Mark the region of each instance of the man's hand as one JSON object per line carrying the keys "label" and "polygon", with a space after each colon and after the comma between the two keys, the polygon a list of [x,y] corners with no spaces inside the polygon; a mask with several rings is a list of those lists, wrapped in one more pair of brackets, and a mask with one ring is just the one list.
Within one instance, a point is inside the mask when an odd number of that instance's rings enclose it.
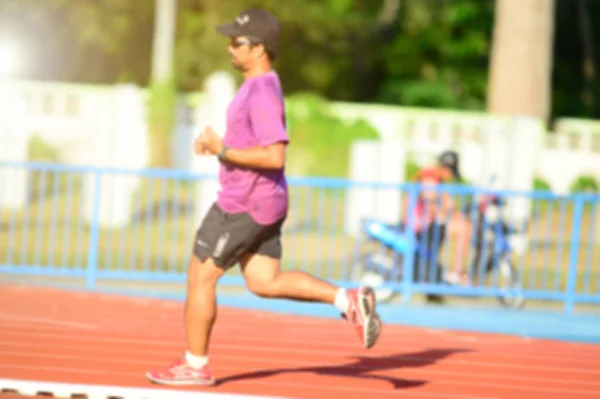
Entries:
{"label": "man's hand", "polygon": [[196,154],[201,155],[218,155],[221,151],[223,147],[222,139],[217,135],[211,127],[206,127],[200,135],[194,142],[194,150]]}
{"label": "man's hand", "polygon": [[211,154],[209,150],[204,147],[204,145],[201,140],[199,136],[198,138],[195,139],[194,144],[194,153],[197,155],[209,155]]}
{"label": "man's hand", "polygon": [[[227,162],[240,166],[258,169],[280,169],[284,167],[285,163],[285,152],[286,142],[281,141],[265,146],[238,149],[234,148],[229,148],[224,156]],[[206,127],[194,142],[194,152],[198,155],[220,155],[224,147],[222,140],[214,131],[211,127]]]}

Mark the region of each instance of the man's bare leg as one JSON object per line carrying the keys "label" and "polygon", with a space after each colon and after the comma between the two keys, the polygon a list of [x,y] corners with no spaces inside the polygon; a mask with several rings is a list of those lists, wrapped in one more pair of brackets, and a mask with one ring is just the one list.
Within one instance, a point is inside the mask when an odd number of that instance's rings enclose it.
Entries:
{"label": "man's bare leg", "polygon": [[302,271],[280,271],[280,264],[279,260],[261,255],[247,254],[242,258],[241,267],[248,289],[255,294],[261,297],[266,297],[286,299],[309,302],[315,302],[326,303],[334,305],[336,297],[340,289],[336,286]]}
{"label": "man's bare leg", "polygon": [[277,298],[308,302],[317,302],[331,304],[337,308],[347,320],[353,323],[359,336],[366,348],[372,347],[378,339],[381,332],[381,321],[375,311],[376,300],[373,290],[367,286],[359,289],[347,290],[341,288],[301,271],[280,271],[280,260],[259,254],[246,254],[241,260],[241,268],[247,285],[250,291],[259,296],[267,298]]}
{"label": "man's bare leg", "polygon": [[[255,254],[243,256],[241,265],[245,280],[250,290],[261,297],[279,298],[300,301],[317,302],[333,304],[354,327],[361,341],[366,348],[372,347],[377,341],[381,332],[381,322],[375,310],[375,294],[371,288],[365,287],[348,291],[300,271],[280,272],[280,260],[262,255]],[[204,262],[193,256],[188,272],[188,293],[185,306],[185,322],[188,346],[184,358],[168,368],[147,373],[147,378],[155,383],[171,385],[194,384],[214,385],[215,380],[210,371],[208,357],[210,337],[217,313],[216,298],[216,286],[220,277],[225,273],[225,269],[216,266],[210,258]]]}
{"label": "man's bare leg", "polygon": [[185,325],[188,347],[187,357],[204,357],[208,356],[208,345],[213,327],[216,319],[217,311],[216,288],[219,278],[225,273],[225,269],[219,267],[214,264],[212,259],[208,258],[205,262],[201,262],[197,257],[193,255],[189,265],[187,287],[187,296],[185,304]]}
{"label": "man's bare leg", "polygon": [[226,270],[215,265],[210,257],[203,263],[193,254],[188,267],[187,295],[185,305],[185,327],[187,338],[187,350],[184,357],[168,368],[147,373],[147,378],[154,383],[173,385],[185,385],[189,384],[212,385],[216,383],[209,368],[208,355],[208,349],[212,330],[217,316],[216,286],[220,277],[224,274]]}

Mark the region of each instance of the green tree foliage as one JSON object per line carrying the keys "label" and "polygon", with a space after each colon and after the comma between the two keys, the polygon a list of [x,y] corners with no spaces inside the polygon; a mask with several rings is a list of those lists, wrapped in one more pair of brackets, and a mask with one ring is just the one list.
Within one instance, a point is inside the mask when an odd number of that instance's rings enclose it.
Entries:
{"label": "green tree foliage", "polygon": [[197,90],[206,76],[216,69],[231,69],[230,57],[227,51],[227,40],[215,32],[215,25],[232,21],[239,12],[250,7],[260,7],[275,13],[282,23],[282,51],[276,63],[277,68],[281,71],[285,87],[289,92],[302,91],[309,89],[328,95],[351,99],[356,85],[353,79],[353,55],[356,50],[354,41],[370,34],[368,27],[375,22],[375,11],[349,0],[308,0],[301,2],[282,2],[278,0],[229,0],[226,7],[219,7],[220,0],[181,0],[180,7],[177,54],[177,68],[181,87],[185,90]]}
{"label": "green tree foliage", "polygon": [[[587,8],[586,15],[590,25],[590,40],[592,61],[595,66],[595,78],[591,84],[584,79],[583,64],[585,56],[584,41],[581,28],[584,22],[580,18],[577,7],[580,0],[557,0],[557,6],[555,26],[555,43],[554,47],[555,57],[553,73],[553,115],[592,118],[600,118],[600,1],[588,0],[583,3]],[[594,96],[592,105],[586,105],[582,98],[586,88]]]}
{"label": "green tree foliage", "polygon": [[[231,68],[226,41],[215,32],[214,25],[232,20],[244,7],[261,6],[279,15],[283,25],[282,51],[277,63],[287,93],[312,91],[331,99],[464,109],[483,109],[489,62],[488,58],[493,22],[494,2],[478,0],[401,0],[399,15],[394,7],[399,0],[309,0],[298,2],[270,0],[178,0],[177,42],[176,47],[176,86],[179,91],[199,91],[205,76],[216,69]],[[148,86],[154,15],[154,0],[0,0],[0,35],[8,30],[26,41],[32,78],[101,83],[128,81]],[[582,100],[583,88],[597,94],[598,76],[592,84],[583,79],[583,50],[577,2],[572,0],[557,0],[553,82],[553,115],[600,117],[600,99],[585,107]],[[597,50],[600,40],[599,3],[589,0],[586,3],[593,48]],[[600,51],[594,51],[597,76],[600,63]]]}
{"label": "green tree foliage", "polygon": [[551,187],[547,181],[541,177],[537,176],[534,179],[533,185],[533,189],[536,191],[551,191]]}
{"label": "green tree foliage", "polygon": [[428,0],[407,0],[402,3],[403,9],[401,19],[397,22],[398,33],[388,45],[382,47],[383,62],[386,79],[381,85],[378,95],[379,100],[386,102],[432,107],[472,109],[482,109],[486,95],[488,58],[493,18],[493,2],[487,1],[456,0],[452,1]]}
{"label": "green tree foliage", "polygon": [[594,193],[598,193],[600,190],[600,185],[595,177],[591,175],[582,175],[577,178],[570,186],[570,193],[579,193],[583,192]]}

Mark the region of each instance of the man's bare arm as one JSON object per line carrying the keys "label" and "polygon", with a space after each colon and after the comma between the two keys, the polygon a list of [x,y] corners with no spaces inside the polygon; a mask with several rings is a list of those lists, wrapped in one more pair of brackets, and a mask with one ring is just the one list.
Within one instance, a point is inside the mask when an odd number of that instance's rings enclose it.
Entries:
{"label": "man's bare arm", "polygon": [[222,152],[222,159],[228,162],[241,166],[259,169],[280,169],[284,167],[285,163],[285,143],[279,142],[263,147],[256,147],[244,149],[225,148],[225,151]]}

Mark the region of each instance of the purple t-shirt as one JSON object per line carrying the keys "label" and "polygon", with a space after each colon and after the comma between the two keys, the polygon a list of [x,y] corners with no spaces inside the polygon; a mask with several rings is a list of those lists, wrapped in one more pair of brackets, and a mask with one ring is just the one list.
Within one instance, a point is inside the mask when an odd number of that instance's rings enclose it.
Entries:
{"label": "purple t-shirt", "polygon": [[[270,145],[279,142],[289,143],[286,127],[284,100],[279,78],[274,70],[263,75],[247,79],[239,89],[228,108],[226,130],[223,140],[224,145],[233,148],[240,149]],[[283,167],[279,170],[251,169],[228,163],[221,163],[219,177],[221,188],[217,200],[218,205],[226,212],[231,213],[248,212],[257,223],[265,225],[275,223],[287,214],[288,206],[288,189]]]}

